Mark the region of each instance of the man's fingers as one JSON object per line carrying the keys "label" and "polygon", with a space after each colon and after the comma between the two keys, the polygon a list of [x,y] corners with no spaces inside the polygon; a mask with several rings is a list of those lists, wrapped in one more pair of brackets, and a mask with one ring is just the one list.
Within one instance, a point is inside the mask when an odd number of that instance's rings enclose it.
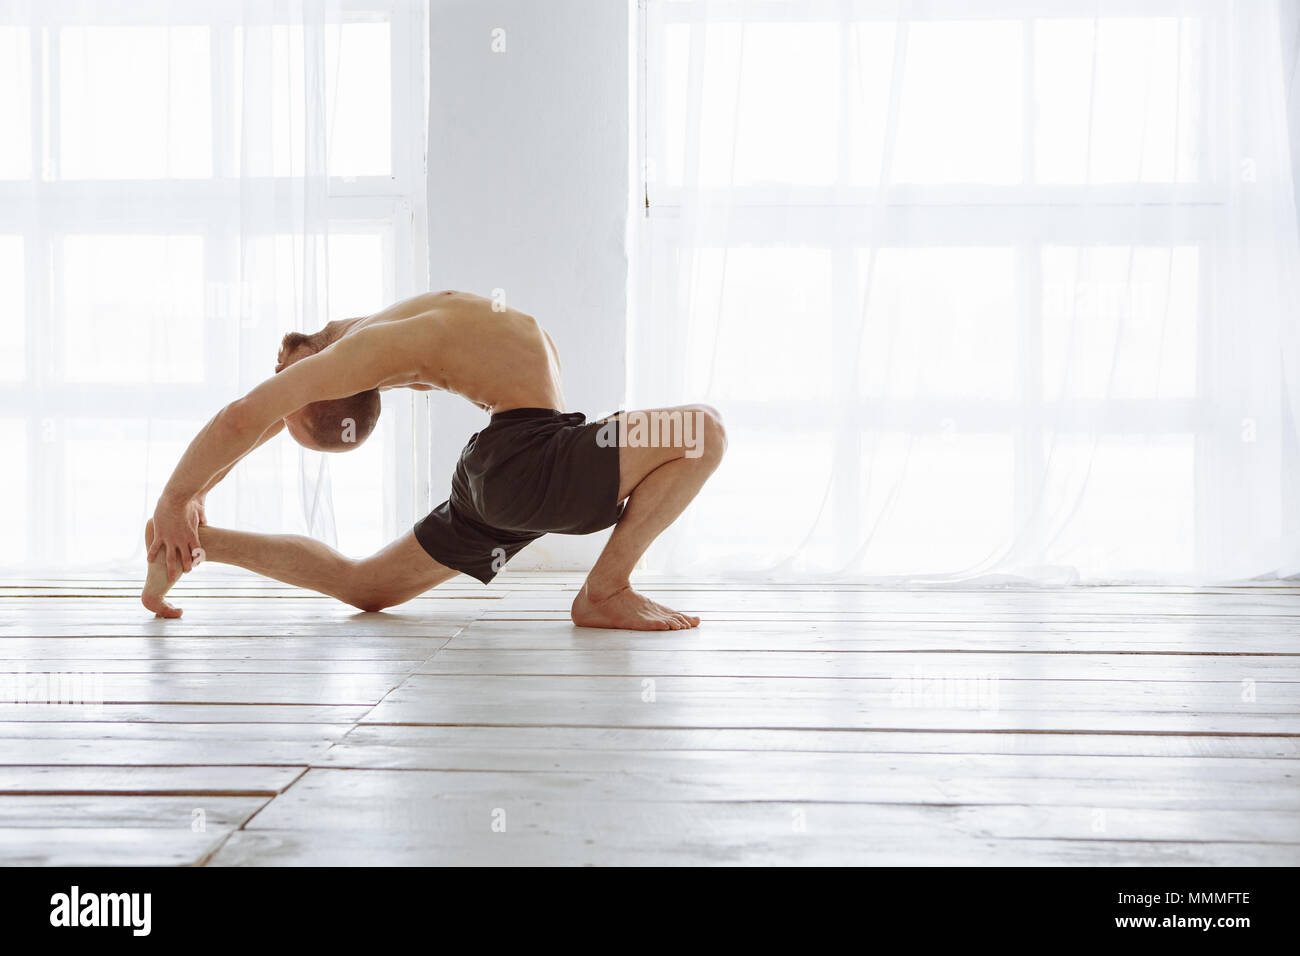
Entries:
{"label": "man's fingers", "polygon": [[147,560],[151,562],[156,558],[163,548],[163,543],[161,539],[157,537],[147,552]]}
{"label": "man's fingers", "polygon": [[180,560],[181,565],[185,573],[192,571],[192,559],[190,555],[190,549],[178,546],[177,550]]}
{"label": "man's fingers", "polygon": [[172,579],[176,577],[175,562],[175,554],[174,549],[168,548],[165,556],[168,578]]}

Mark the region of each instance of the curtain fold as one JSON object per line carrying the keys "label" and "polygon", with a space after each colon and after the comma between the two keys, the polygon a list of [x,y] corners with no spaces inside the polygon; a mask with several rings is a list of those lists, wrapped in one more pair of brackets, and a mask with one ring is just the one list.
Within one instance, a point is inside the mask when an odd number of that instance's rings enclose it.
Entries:
{"label": "curtain fold", "polygon": [[[275,354],[279,335],[287,330],[315,332],[332,318],[329,307],[329,195],[327,85],[338,81],[326,65],[326,34],[339,31],[342,18],[341,4],[327,0],[243,0],[241,23],[236,30],[233,87],[239,91],[238,128],[239,235],[240,349],[238,393],[245,393],[266,377],[266,356]],[[327,455],[295,447],[302,530],[335,546],[337,541]],[[246,514],[240,519],[256,522],[259,516]]]}
{"label": "curtain fold", "polygon": [[632,405],[644,407],[707,400],[729,421],[730,456],[688,514],[649,555],[653,566],[685,573],[919,582],[1228,582],[1300,572],[1297,474],[1297,224],[1277,4],[1192,0],[1118,5],[1091,1],[1050,3],[651,1],[646,16],[645,155],[649,209],[638,230],[639,274],[630,352]]}

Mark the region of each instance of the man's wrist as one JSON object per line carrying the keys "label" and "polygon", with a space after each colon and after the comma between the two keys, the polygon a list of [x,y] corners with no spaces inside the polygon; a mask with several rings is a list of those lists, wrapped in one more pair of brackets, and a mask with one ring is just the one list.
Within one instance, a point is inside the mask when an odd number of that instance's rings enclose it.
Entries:
{"label": "man's wrist", "polygon": [[159,498],[159,505],[165,508],[180,509],[186,506],[190,501],[195,500],[199,496],[191,495],[187,495],[174,490],[165,488]]}

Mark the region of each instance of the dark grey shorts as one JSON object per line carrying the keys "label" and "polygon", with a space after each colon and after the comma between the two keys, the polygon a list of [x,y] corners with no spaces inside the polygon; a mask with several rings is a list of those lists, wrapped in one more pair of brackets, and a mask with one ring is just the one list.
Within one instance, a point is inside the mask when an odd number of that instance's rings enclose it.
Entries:
{"label": "dark grey shorts", "polygon": [[520,408],[493,415],[488,425],[468,440],[454,472],[450,498],[415,525],[414,532],[421,546],[438,562],[487,583],[525,545],[547,533],[588,534],[609,527],[619,519],[624,508],[618,500],[619,480],[618,419],[587,423],[583,413],[563,413],[553,409]]}

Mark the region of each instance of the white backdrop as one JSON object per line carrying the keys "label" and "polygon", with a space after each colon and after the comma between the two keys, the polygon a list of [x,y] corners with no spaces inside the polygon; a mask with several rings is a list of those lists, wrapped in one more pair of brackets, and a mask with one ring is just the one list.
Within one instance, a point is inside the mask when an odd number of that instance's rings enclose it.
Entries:
{"label": "white backdrop", "polygon": [[[0,279],[0,442],[5,451],[0,480],[0,563],[30,567],[143,567],[142,531],[157,495],[185,445],[214,411],[272,373],[279,339],[288,330],[314,331],[330,319],[364,314],[424,287],[423,114],[424,5],[413,0],[229,2],[212,0],[153,0],[141,3],[0,0]],[[412,453],[410,400],[385,398],[384,426],[366,446],[347,456],[308,455],[282,435],[242,463],[208,498],[211,523],[258,530],[307,530],[356,554],[376,548],[412,518]]]}
{"label": "white backdrop", "polygon": [[1297,328],[1297,235],[1276,4],[1211,0],[876,2],[872,0],[650,0],[644,15],[643,146],[648,209],[637,225],[638,272],[629,358],[634,406],[704,400],[720,406],[730,425],[730,456],[683,523],[651,553],[653,567],[688,573],[931,581],[1217,581],[1300,572],[1300,476],[1295,465],[1300,356]]}

